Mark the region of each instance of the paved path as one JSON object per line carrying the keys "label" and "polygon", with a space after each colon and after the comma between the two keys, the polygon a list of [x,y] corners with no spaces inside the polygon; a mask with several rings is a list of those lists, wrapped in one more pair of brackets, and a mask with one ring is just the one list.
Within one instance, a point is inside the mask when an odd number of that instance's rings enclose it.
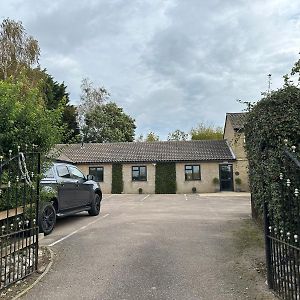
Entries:
{"label": "paved path", "polygon": [[42,240],[43,244],[50,245],[55,253],[55,261],[51,271],[23,299],[113,299],[179,299],[198,299],[219,300],[228,299],[248,299],[242,291],[240,275],[230,272],[230,262],[234,260],[236,254],[232,250],[232,228],[243,218],[249,218],[250,211],[249,196],[220,195],[216,197],[209,195],[190,194],[185,195],[107,195],[103,201],[101,215],[97,217],[89,217],[86,213],[59,220],[54,232]]}

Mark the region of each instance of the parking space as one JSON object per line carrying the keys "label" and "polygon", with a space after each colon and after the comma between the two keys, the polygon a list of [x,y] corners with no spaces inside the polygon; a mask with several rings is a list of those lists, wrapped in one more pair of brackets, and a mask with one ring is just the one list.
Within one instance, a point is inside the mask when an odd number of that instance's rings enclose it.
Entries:
{"label": "parking space", "polygon": [[[248,284],[247,280],[241,280],[239,274],[234,274],[229,263],[235,260],[236,254],[231,242],[233,230],[238,227],[242,219],[249,218],[250,212],[250,199],[248,194],[230,194],[214,195],[190,194],[152,195],[104,195],[101,214],[96,217],[90,217],[85,213],[59,220],[53,233],[42,240],[43,244],[50,245],[57,255],[52,271],[28,295],[26,299],[57,299],[58,289],[62,299],[83,299],[83,294],[85,299],[229,299],[244,299],[243,284]],[[80,286],[80,294],[77,293]]]}
{"label": "parking space", "polygon": [[167,195],[151,194],[107,194],[103,195],[101,210],[101,214],[96,217],[91,217],[85,212],[58,219],[55,229],[50,235],[43,238],[40,243],[42,245],[51,245],[59,240],[88,227],[108,217],[114,219],[127,216],[129,218],[138,218],[145,213],[147,218],[160,218],[161,214],[165,214],[176,219],[177,217],[186,218],[208,220],[234,219],[248,216],[250,208],[249,199],[249,194],[243,193],[229,193],[207,194],[196,194],[171,194]]}

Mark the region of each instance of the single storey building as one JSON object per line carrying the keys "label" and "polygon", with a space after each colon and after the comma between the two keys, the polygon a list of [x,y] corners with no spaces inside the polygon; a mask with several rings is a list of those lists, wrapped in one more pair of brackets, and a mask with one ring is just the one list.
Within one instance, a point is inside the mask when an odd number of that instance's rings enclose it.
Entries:
{"label": "single storey building", "polygon": [[[156,188],[165,182],[160,181],[170,182],[170,177],[174,178],[174,182],[175,190],[171,188],[170,193],[174,192],[179,193],[190,193],[194,192],[201,193],[220,191],[232,191],[236,189],[234,181],[236,164],[236,158],[229,144],[226,140],[202,140],[198,141],[170,141],[146,142],[102,143],[72,144],[67,145],[61,144],[57,146],[59,154],[57,160],[72,163],[78,166],[84,174],[92,174],[100,184],[104,193],[111,193],[114,175],[114,165],[119,165],[121,170],[122,190],[123,193],[150,193],[161,192]],[[164,173],[163,168],[168,165],[168,170],[163,177],[160,173],[159,177],[157,172]]]}

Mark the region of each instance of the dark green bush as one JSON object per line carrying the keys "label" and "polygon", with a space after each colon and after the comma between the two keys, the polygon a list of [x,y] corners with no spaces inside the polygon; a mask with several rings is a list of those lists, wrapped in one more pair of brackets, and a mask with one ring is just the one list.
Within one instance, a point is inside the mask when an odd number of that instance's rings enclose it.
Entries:
{"label": "dark green bush", "polygon": [[176,168],[175,163],[157,163],[156,168],[155,189],[156,194],[175,194],[176,192]]}
{"label": "dark green bush", "polygon": [[286,159],[283,153],[284,147],[284,139],[288,140],[290,144],[298,146],[300,142],[300,91],[298,87],[286,84],[284,87],[267,95],[253,107],[247,115],[245,127],[246,149],[249,162],[249,167],[250,187],[255,209],[261,216],[264,201],[268,203],[270,213],[274,219],[276,224],[281,224],[284,222],[288,227],[289,220],[284,220],[284,206],[281,195],[281,186],[279,176],[280,173],[287,174],[292,182],[291,188],[298,188],[299,177],[287,170],[283,163]]}
{"label": "dark green bush", "polygon": [[121,194],[123,191],[123,181],[122,168],[122,164],[117,164],[117,163],[112,165],[112,193],[115,194]]}

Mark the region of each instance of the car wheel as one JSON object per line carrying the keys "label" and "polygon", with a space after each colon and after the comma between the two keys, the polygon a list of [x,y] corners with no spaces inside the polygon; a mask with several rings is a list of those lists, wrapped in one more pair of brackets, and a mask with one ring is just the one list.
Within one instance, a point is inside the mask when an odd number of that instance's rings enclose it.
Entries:
{"label": "car wheel", "polygon": [[101,206],[101,199],[99,195],[97,194],[95,194],[95,196],[93,200],[91,205],[91,209],[88,211],[89,215],[94,216],[99,215]]}
{"label": "car wheel", "polygon": [[40,232],[43,232],[45,236],[46,235],[50,234],[53,230],[56,223],[56,212],[52,204],[48,202],[44,202],[46,203],[41,203],[41,205],[39,211],[39,226]]}

